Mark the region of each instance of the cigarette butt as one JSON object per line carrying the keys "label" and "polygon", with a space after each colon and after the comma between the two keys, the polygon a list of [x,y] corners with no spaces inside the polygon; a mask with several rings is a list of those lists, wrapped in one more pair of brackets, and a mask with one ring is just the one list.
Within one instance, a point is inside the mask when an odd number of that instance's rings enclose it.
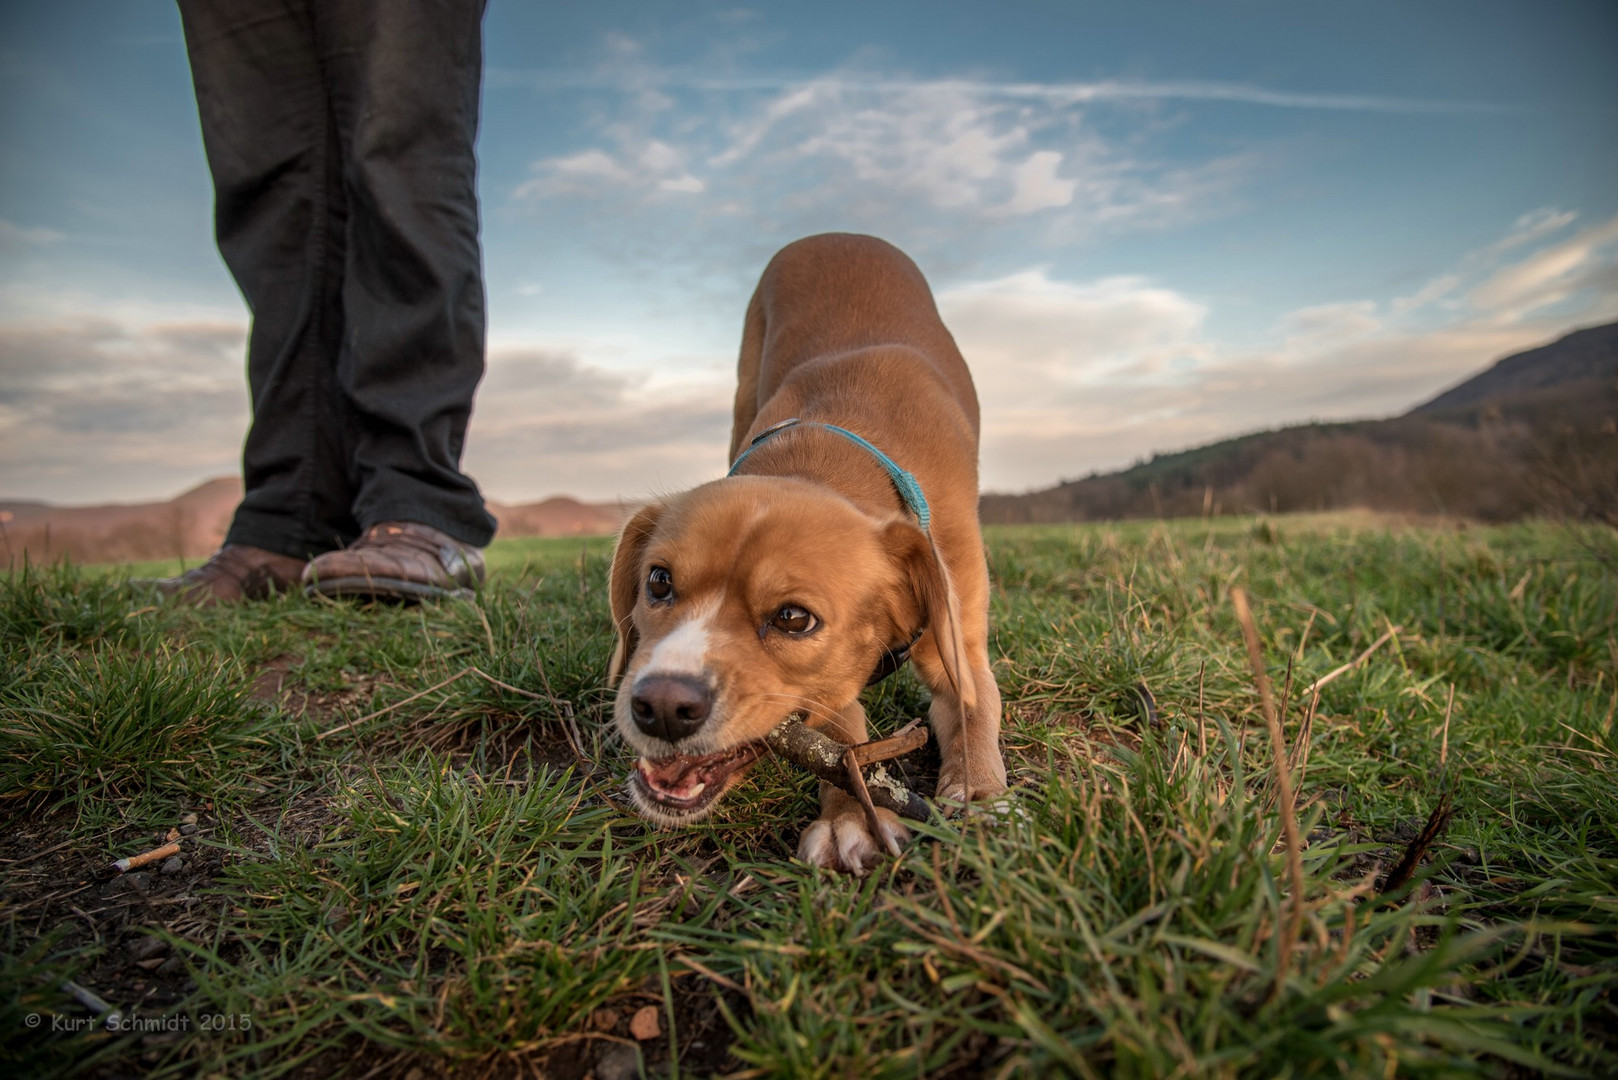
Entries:
{"label": "cigarette butt", "polygon": [[127,872],[135,868],[179,854],[181,848],[177,842],[170,842],[158,848],[130,857],[115,860],[112,865],[119,873]]}

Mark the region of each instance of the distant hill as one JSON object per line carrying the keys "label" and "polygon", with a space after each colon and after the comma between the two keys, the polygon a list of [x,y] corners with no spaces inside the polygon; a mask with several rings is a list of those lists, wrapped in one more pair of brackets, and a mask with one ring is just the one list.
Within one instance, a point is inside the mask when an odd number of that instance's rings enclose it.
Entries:
{"label": "distant hill", "polygon": [[1598,400],[1612,395],[1618,372],[1618,322],[1575,331],[1550,344],[1503,358],[1487,369],[1411,410],[1407,415],[1444,419],[1475,419],[1477,411],[1493,403],[1510,412],[1520,412],[1523,405],[1546,397],[1565,407],[1589,391]]}
{"label": "distant hill", "polygon": [[[113,562],[206,557],[220,546],[243,490],[238,477],[212,479],[168,501],[64,508],[37,501],[0,501],[0,552],[10,564],[21,560],[25,552],[33,560],[49,560],[65,556],[79,563]],[[555,497],[538,503],[509,505],[490,501],[488,508],[497,520],[501,537],[531,536],[600,535],[616,532],[627,512],[617,504],[587,504],[568,497]]]}
{"label": "distant hill", "polygon": [[537,503],[510,505],[491,501],[487,506],[498,521],[498,536],[505,537],[588,535],[615,534],[633,508],[616,503],[587,503],[565,496],[558,496]]}
{"label": "distant hill", "polygon": [[25,552],[34,560],[51,559],[65,555],[77,562],[113,562],[206,555],[219,546],[242,491],[239,479],[217,477],[166,501],[62,508],[41,502],[0,502],[0,548],[9,563],[20,560]]}
{"label": "distant hill", "polygon": [[1124,471],[1093,476],[1022,495],[984,494],[981,506],[985,523],[1055,522],[1247,512],[1279,512],[1353,507],[1507,520],[1555,508],[1584,517],[1618,514],[1618,371],[1618,322],[1573,332],[1551,344],[1508,357],[1401,416],[1382,420],[1308,424],[1240,436],[1186,451],[1160,455]]}

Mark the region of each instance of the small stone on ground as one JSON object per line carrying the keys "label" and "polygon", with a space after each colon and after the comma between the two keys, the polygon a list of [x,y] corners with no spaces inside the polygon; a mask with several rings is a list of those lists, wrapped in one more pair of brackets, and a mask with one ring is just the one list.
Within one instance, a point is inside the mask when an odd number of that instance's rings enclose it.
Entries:
{"label": "small stone on ground", "polygon": [[640,1056],[636,1048],[632,1046],[619,1044],[611,1048],[597,1061],[594,1070],[597,1080],[635,1080],[642,1075]]}
{"label": "small stone on ground", "polygon": [[630,1033],[637,1041],[645,1041],[656,1038],[661,1032],[659,1013],[659,1007],[655,1005],[646,1005],[635,1012],[630,1024]]}

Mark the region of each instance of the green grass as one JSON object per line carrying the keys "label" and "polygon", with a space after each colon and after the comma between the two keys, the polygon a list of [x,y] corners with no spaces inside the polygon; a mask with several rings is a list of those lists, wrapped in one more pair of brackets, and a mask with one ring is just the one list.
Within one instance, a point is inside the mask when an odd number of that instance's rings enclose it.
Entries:
{"label": "green grass", "polygon": [[[186,965],[163,1012],[250,1020],[168,1041],[25,1031],[16,1019],[33,1010],[76,1011],[53,987],[69,977],[129,1007],[133,974],[87,899],[33,902],[46,886],[11,867],[0,1000],[4,1060],[41,1074],[79,1069],[209,1075],[401,1073],[582,1076],[615,1049],[652,1075],[860,1076],[1603,1076],[1618,1070],[1618,589],[1612,536],[1552,526],[1421,527],[1343,516],[990,530],[995,659],[1008,710],[1005,742],[1016,791],[1005,814],[923,827],[902,858],[860,881],[810,870],[790,858],[816,803],[809,777],[766,761],[702,828],[659,833],[625,810],[618,789],[628,758],[607,730],[606,541],[500,541],[491,550],[491,582],[478,604],[381,610],[291,599],[202,613],[153,604],[126,577],[171,569],[35,568],[0,579],[0,803],[8,834],[50,837],[66,877],[145,847],[186,809],[204,814],[199,856],[217,864],[192,899],[127,915],[163,933]],[[1270,744],[1228,591],[1248,590],[1283,713],[1302,836],[1302,891],[1289,878]],[[1378,882],[1447,791],[1455,813],[1409,888],[1379,898]],[[924,710],[925,694],[908,671],[872,693],[867,708],[881,732]],[[1303,690],[1397,626],[1394,637],[1310,701]],[[627,1017],[649,1005],[663,1034],[637,1043]],[[1159,727],[1142,723],[1140,683],[1156,698]]]}

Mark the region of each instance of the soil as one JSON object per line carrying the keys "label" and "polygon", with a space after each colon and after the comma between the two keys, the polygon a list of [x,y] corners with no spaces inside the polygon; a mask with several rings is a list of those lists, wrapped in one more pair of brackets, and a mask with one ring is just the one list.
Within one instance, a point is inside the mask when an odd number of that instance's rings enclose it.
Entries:
{"label": "soil", "polygon": [[[275,821],[282,837],[317,837],[334,820],[328,802],[315,796],[286,806],[281,798],[267,799],[223,831],[211,805],[179,808],[173,821],[134,824],[106,840],[63,841],[76,830],[72,814],[14,818],[0,831],[0,919],[14,927],[13,951],[21,952],[44,937],[51,940],[50,955],[83,955],[75,982],[131,1020],[181,1015],[185,1030],[95,1035],[101,1058],[76,1074],[106,1079],[142,1075],[200,1024],[185,1002],[196,988],[180,952],[160,935],[214,947],[227,921],[229,900],[217,894],[227,854],[208,842],[224,831],[268,842],[245,818]],[[557,1080],[619,1080],[665,1069],[670,1049],[660,988],[649,985],[593,1015],[587,1029],[540,1053],[467,1062],[406,1052],[382,1055],[375,1044],[357,1038],[292,1074],[310,1080],[325,1080],[338,1071],[356,1076],[409,1078],[543,1076]],[[489,716],[453,725],[406,727],[386,735],[386,742],[424,743],[469,765],[473,755],[508,761],[506,780],[523,779],[542,764],[558,769],[571,766],[603,795],[616,785],[605,771],[583,760],[569,730],[562,724],[535,725],[512,717]],[[700,1076],[735,1071],[741,1065],[730,1055],[731,1031],[706,984],[697,991],[693,975],[678,976],[674,1018],[681,1071]],[[253,695],[298,715],[315,715],[335,725],[375,688],[350,686],[333,693],[311,693],[291,675],[298,657],[280,655],[255,675]],[[93,1013],[64,992],[31,986],[26,992],[43,994],[44,1006],[77,1023],[89,1023]],[[161,846],[177,835],[181,853],[119,874],[111,861]],[[640,1034],[647,1034],[646,1005],[659,1005],[656,1036],[638,1040],[630,1025],[641,1012]],[[723,989],[728,1009],[740,1018],[750,1011],[744,995]],[[8,1041],[7,1050],[27,1047]]]}
{"label": "soil", "polygon": [[[129,828],[113,853],[59,840],[74,830],[71,815],[58,815],[14,824],[0,838],[0,866],[5,892],[0,914],[14,926],[19,950],[44,937],[53,941],[52,953],[84,951],[91,959],[77,976],[77,984],[116,1007],[125,1018],[157,1018],[169,1013],[195,989],[182,956],[158,934],[165,933],[190,942],[210,942],[224,917],[224,900],[201,894],[215,884],[224,860],[221,851],[204,843],[215,832],[216,822],[204,808],[150,835]],[[160,860],[122,874],[110,866],[113,858],[162,846],[171,830],[185,829],[178,861]],[[165,1047],[183,1037],[183,1031],[115,1035],[141,1047],[134,1060],[155,1065]],[[63,993],[55,1005],[64,1016],[79,1017],[88,1012]],[[103,1075],[127,1075],[128,1066]]]}

